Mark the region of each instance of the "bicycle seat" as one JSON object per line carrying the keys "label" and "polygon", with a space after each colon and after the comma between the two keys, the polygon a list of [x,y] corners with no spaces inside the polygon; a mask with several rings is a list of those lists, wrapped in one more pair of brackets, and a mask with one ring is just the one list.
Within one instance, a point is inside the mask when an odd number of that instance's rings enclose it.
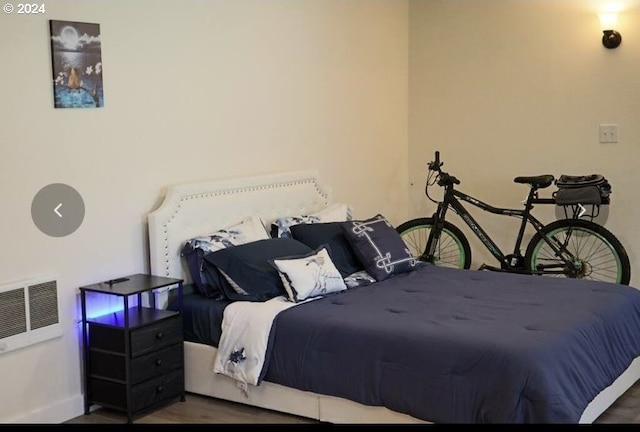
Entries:
{"label": "bicycle seat", "polygon": [[540,175],[538,176],[520,176],[515,178],[514,182],[522,184],[528,184],[534,188],[545,188],[551,185],[555,179],[553,175]]}

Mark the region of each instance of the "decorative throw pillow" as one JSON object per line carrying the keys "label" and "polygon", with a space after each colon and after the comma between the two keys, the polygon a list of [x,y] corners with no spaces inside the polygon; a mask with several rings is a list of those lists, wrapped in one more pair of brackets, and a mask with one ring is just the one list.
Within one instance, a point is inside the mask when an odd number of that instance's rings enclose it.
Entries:
{"label": "decorative throw pillow", "polygon": [[333,263],[327,250],[327,247],[324,246],[319,249],[311,253],[300,256],[290,257],[270,260],[270,263],[278,270],[284,286],[288,294],[290,301],[297,302],[335,292],[346,290],[347,288],[341,275]]}
{"label": "decorative throw pillow", "polygon": [[290,216],[277,218],[271,225],[271,237],[277,238],[280,237],[291,238],[290,227],[299,224],[309,224],[323,222],[338,222],[347,221],[352,219],[352,210],[350,206],[346,204],[333,204],[317,212],[307,215]]}
{"label": "decorative throw pillow", "polygon": [[265,301],[280,295],[288,295],[277,270],[270,264],[269,260],[307,254],[313,252],[311,248],[296,240],[285,238],[272,239],[260,240],[219,250],[208,254],[204,258],[205,269],[209,272],[218,272],[222,277],[221,288],[225,297],[230,300],[253,301]]}
{"label": "decorative throw pillow", "polygon": [[350,275],[344,278],[345,285],[349,288],[354,288],[356,287],[368,285],[377,281],[365,270],[363,270],[358,272],[350,274]]}
{"label": "decorative throw pillow", "polygon": [[329,246],[329,252],[331,259],[343,277],[344,278],[352,274],[363,270],[364,268],[355,254],[344,233],[341,226],[341,222],[328,222],[324,223],[302,224],[295,225],[290,227],[290,231],[293,238],[300,241],[305,244],[314,249],[318,249],[321,245],[325,244]]}
{"label": "decorative throw pillow", "polygon": [[381,214],[369,219],[344,222],[341,225],[347,239],[367,272],[378,281],[384,280],[395,274],[414,270],[416,261],[395,229]]}
{"label": "decorative throw pillow", "polygon": [[192,280],[202,295],[209,298],[220,296],[219,281],[215,273],[206,272],[203,266],[203,257],[210,253],[228,247],[238,245],[258,240],[271,238],[265,228],[263,223],[259,216],[254,215],[243,220],[236,224],[207,235],[193,238],[186,241],[181,254],[186,260],[188,269]]}

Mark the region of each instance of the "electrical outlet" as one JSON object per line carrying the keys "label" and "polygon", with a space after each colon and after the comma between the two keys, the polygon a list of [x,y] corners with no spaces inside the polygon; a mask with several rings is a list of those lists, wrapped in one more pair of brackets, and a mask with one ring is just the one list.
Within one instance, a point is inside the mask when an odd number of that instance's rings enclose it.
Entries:
{"label": "electrical outlet", "polygon": [[599,143],[618,143],[618,124],[600,124],[599,129]]}

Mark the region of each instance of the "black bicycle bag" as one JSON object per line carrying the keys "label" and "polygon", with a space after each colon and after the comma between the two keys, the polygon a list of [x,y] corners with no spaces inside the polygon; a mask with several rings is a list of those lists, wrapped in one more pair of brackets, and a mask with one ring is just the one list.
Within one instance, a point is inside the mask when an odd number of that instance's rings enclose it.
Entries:
{"label": "black bicycle bag", "polygon": [[592,205],[609,204],[611,191],[611,186],[604,176],[597,174],[579,176],[561,175],[555,182],[557,189],[553,194],[557,205],[561,206],[582,204],[585,205]]}

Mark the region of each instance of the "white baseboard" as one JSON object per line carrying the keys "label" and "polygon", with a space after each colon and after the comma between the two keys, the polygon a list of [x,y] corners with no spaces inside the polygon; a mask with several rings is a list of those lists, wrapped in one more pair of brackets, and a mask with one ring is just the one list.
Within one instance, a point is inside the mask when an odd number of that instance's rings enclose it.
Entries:
{"label": "white baseboard", "polygon": [[0,420],[1,423],[26,424],[59,424],[84,414],[84,397],[81,393],[77,395],[63,400],[56,401],[52,404],[27,413],[21,413],[16,417]]}

